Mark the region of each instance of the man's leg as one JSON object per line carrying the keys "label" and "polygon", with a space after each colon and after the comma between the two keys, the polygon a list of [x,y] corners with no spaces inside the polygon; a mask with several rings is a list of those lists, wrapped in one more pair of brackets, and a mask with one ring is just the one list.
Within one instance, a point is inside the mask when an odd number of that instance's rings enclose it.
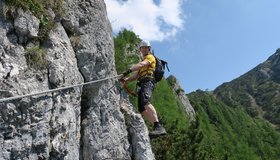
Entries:
{"label": "man's leg", "polygon": [[155,109],[153,105],[151,104],[147,104],[149,105],[145,105],[145,111],[142,112],[142,113],[146,119],[147,118],[150,122],[150,123],[155,124],[153,123],[158,122],[158,117]]}
{"label": "man's leg", "polygon": [[154,129],[151,133],[150,131],[150,136],[152,137],[156,137],[161,135],[165,135],[166,134],[166,130],[164,128],[159,122],[157,114],[155,109],[152,104],[149,104],[145,106],[145,109],[147,109],[143,112],[142,113],[146,119],[147,118],[154,126]]}
{"label": "man's leg", "polygon": [[156,110],[152,104],[150,104],[150,99],[154,88],[154,84],[151,82],[146,82],[145,84],[141,85],[141,89],[138,94],[138,105],[140,113],[142,113],[144,117],[148,119],[154,126],[154,129],[151,133],[150,131],[150,136],[155,136],[155,137],[166,134],[166,132],[164,128],[159,122]]}

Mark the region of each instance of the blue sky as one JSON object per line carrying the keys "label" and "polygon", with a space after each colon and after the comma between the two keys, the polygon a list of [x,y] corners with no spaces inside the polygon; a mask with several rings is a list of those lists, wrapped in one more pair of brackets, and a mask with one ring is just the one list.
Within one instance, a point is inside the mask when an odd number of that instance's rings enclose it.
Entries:
{"label": "blue sky", "polygon": [[132,30],[141,38],[150,41],[154,50],[156,55],[163,59],[168,61],[171,72],[165,75],[172,74],[176,76],[185,92],[188,93],[199,89],[206,90],[212,90],[223,83],[228,82],[240,76],[264,61],[280,47],[280,0],[171,0],[129,0],[125,1],[117,0],[105,0],[107,6],[108,16],[115,34],[122,29],[125,28]]}

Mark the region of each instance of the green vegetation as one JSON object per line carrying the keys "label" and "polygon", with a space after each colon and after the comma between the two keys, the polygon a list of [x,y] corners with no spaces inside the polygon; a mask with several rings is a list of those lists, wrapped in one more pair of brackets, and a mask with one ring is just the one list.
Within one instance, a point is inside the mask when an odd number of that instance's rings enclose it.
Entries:
{"label": "green vegetation", "polygon": [[37,70],[45,69],[47,66],[47,60],[45,59],[46,53],[45,51],[37,46],[34,47],[28,48],[27,47],[25,54],[26,61],[28,66]]}
{"label": "green vegetation", "polygon": [[5,2],[9,7],[20,8],[24,9],[25,10],[30,10],[34,16],[36,16],[40,21],[39,39],[42,40],[44,40],[47,36],[50,30],[54,28],[55,24],[54,19],[51,17],[49,11],[48,13],[48,8],[50,8],[55,12],[56,16],[65,16],[65,12],[63,8],[63,0],[6,0]]}
{"label": "green vegetation", "polygon": [[117,37],[114,37],[115,55],[116,67],[118,74],[119,74],[127,70],[129,67],[131,65],[139,62],[139,57],[137,53],[137,47],[141,40],[137,37],[134,33],[127,30],[124,30],[120,32]]}
{"label": "green vegetation", "polygon": [[201,129],[203,133],[204,138],[201,144],[204,152],[206,152],[209,157],[206,157],[206,159],[242,159],[246,160],[257,159],[278,159],[280,156],[280,135],[269,123],[264,121],[260,119],[253,119],[243,111],[243,109],[238,107],[234,108],[227,106],[223,103],[218,100],[212,95],[208,93],[202,91],[198,91],[189,95],[190,100],[200,118]]}
{"label": "green vegetation", "polygon": [[165,80],[167,79],[163,79],[158,83],[157,83],[151,99],[152,103],[155,107],[160,116],[165,122],[168,127],[171,127],[175,122],[180,128],[185,129],[188,127],[187,121],[187,117],[181,103],[178,101],[176,96],[168,84],[169,83]]}
{"label": "green vegetation", "polygon": [[167,135],[163,137],[158,138],[154,140],[152,140],[152,144],[153,152],[155,153],[156,159],[167,160],[204,160],[207,155],[206,154],[208,153],[203,152],[203,151],[200,144],[205,136],[201,133],[200,124],[198,117],[196,121],[194,121],[190,122],[190,126],[186,129],[184,129],[178,128],[178,124],[173,122],[171,127],[166,127],[167,129]]}

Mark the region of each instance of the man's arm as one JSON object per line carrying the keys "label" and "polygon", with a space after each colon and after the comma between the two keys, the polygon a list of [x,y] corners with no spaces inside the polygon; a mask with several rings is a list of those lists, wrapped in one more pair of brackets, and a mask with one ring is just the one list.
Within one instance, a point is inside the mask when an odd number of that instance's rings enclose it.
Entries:
{"label": "man's arm", "polygon": [[134,72],[136,73],[133,73],[133,75],[129,77],[124,79],[126,82],[130,82],[135,80],[138,79],[139,75],[138,76],[138,72]]}
{"label": "man's arm", "polygon": [[[138,71],[140,68],[150,65],[150,62],[146,60],[144,60],[140,62],[139,63],[132,66],[129,70],[124,73],[124,77],[125,76],[134,71]],[[127,78],[122,79],[128,82],[134,81],[134,80],[138,79],[139,75],[138,76],[138,72],[135,72],[133,75]]]}
{"label": "man's arm", "polygon": [[143,67],[150,65],[150,62],[146,60],[144,60],[142,61],[137,64],[133,65],[130,69],[130,70],[135,71],[136,71]]}

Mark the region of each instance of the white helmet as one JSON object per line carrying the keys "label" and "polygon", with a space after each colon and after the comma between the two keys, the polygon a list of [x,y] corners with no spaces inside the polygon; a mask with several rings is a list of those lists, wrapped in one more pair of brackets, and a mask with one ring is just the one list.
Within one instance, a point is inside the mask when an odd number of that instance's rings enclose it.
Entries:
{"label": "white helmet", "polygon": [[141,41],[139,47],[139,49],[142,47],[146,46],[151,47],[150,42],[148,41]]}

